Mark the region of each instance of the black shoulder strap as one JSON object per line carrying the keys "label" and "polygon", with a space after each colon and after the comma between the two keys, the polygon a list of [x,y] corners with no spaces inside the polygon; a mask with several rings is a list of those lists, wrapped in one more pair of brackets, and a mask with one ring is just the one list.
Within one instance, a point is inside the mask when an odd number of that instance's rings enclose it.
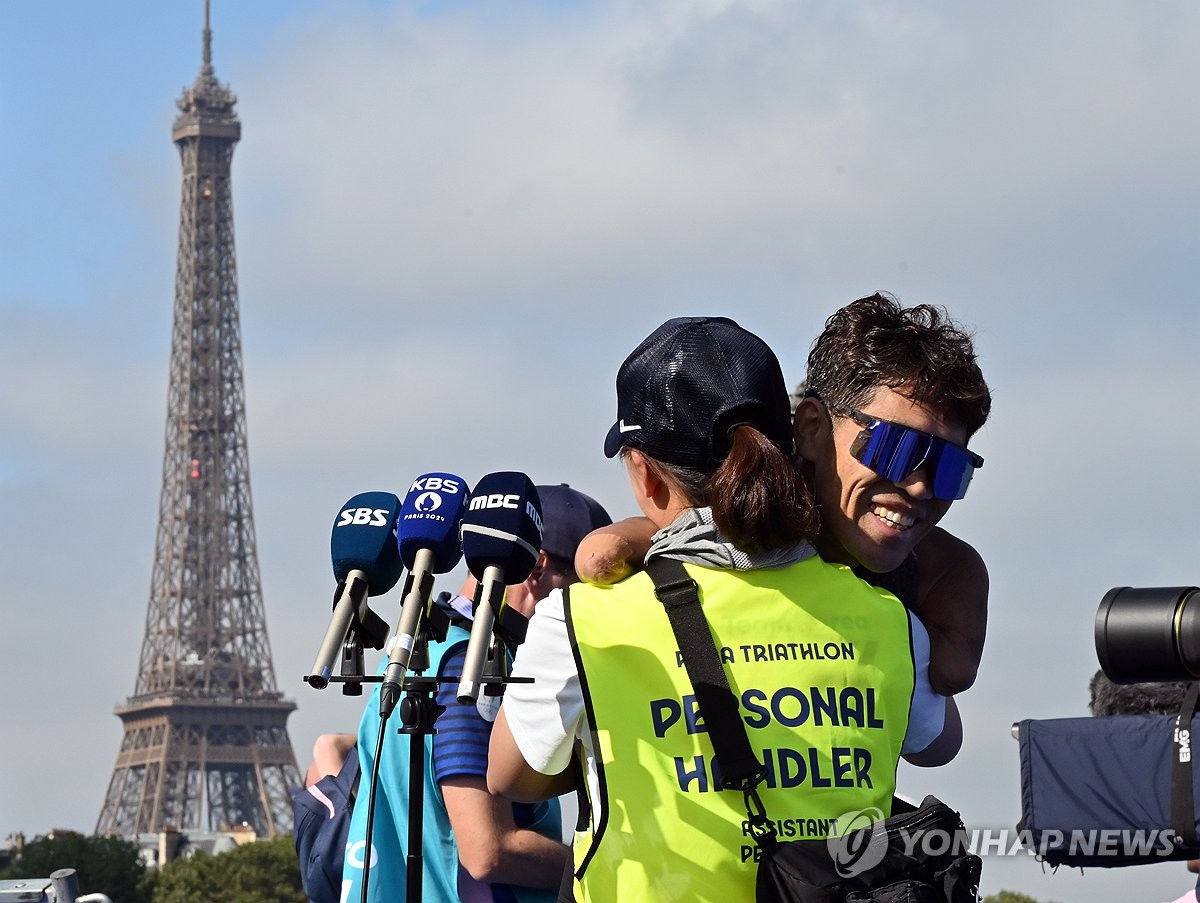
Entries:
{"label": "black shoulder strap", "polygon": [[701,713],[706,723],[720,767],[722,786],[730,790],[751,788],[765,777],[765,770],[751,749],[737,700],[730,687],[710,629],[699,601],[699,588],[679,560],[655,556],[647,562],[646,569],[655,584],[656,595],[665,608]]}
{"label": "black shoulder strap", "polygon": [[1174,735],[1175,753],[1172,764],[1171,797],[1172,826],[1181,843],[1187,846],[1196,846],[1198,842],[1196,829],[1192,761],[1196,745],[1192,743],[1191,727],[1200,697],[1200,682],[1193,682],[1187,690],[1176,722]]}

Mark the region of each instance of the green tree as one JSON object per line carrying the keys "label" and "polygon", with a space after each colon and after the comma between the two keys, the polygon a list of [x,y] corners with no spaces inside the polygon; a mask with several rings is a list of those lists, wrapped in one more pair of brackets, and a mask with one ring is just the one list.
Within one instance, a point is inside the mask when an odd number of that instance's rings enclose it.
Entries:
{"label": "green tree", "polygon": [[77,872],[81,894],[100,893],[123,903],[149,903],[154,882],[140,858],[135,844],[116,837],[88,836],[74,832],[57,832],[52,835],[38,837],[27,843],[7,869],[0,873],[0,878],[47,878],[57,870],[70,868]]}
{"label": "green tree", "polygon": [[200,853],[188,858],[175,860],[161,869],[154,890],[153,903],[306,903],[307,898],[302,887],[299,864],[292,835],[281,835],[271,840],[250,842],[213,857]]}
{"label": "green tree", "polygon": [[996,894],[987,896],[983,899],[982,903],[1038,903],[1040,902],[1027,895],[1007,890],[1002,890]]}

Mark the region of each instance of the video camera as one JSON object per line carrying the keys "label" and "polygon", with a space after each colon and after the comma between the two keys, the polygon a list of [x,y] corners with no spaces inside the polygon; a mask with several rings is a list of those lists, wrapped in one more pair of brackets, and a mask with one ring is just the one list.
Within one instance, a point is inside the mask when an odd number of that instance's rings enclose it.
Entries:
{"label": "video camera", "polygon": [[1164,682],[1180,682],[1175,693],[1130,694],[1132,700],[1169,699],[1167,704],[1125,707],[1126,714],[1105,715],[1096,710],[1096,717],[1021,721],[1013,727],[1020,746],[1022,817],[1019,827],[1023,841],[1050,865],[1117,867],[1200,858],[1194,787],[1200,780],[1195,773],[1197,755],[1192,742],[1200,723],[1195,721],[1200,688],[1200,587],[1115,588],[1103,596],[1094,623],[1095,647],[1103,675],[1114,684],[1156,686]]}
{"label": "video camera", "polygon": [[1117,587],[1105,594],[1097,611],[1094,633],[1097,656],[1102,670],[1113,682],[1121,684],[1200,679],[1200,587],[1169,587],[1147,588]]}

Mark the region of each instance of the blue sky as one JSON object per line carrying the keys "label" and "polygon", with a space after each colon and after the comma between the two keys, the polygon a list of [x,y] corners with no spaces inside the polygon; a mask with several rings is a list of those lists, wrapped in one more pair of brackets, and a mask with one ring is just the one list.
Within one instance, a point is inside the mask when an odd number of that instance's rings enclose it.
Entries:
{"label": "blue sky", "polygon": [[[259,554],[276,674],[299,706],[290,733],[302,762],[318,732],[356,723],[352,702],[301,683],[324,631],[331,584],[328,525],[344,501],[362,490],[402,491],[419,473],[525,470],[538,482],[570,481],[621,515],[633,513],[619,466],[601,456],[619,361],[664,318],[684,314],[728,314],[771,341],[791,382],[800,380],[809,343],[834,308],[877,289],[944,306],[972,329],[996,400],[992,419],[972,443],[988,462],[945,523],[980,548],[993,573],[989,641],[977,686],[961,698],[968,740],[959,760],[938,771],[903,770],[902,790],[938,793],[979,827],[1010,828],[1020,815],[1014,720],[1085,715],[1095,606],[1112,585],[1189,585],[1200,581],[1190,495],[1200,435],[1195,419],[1199,178],[1195,165],[1200,11],[1184,2],[958,4],[867,2],[356,3],[216,1],[212,13],[216,75],[236,92],[244,136],[234,155],[234,201],[252,476]],[[170,132],[177,98],[199,71],[203,2],[25,3],[0,1],[0,374],[0,565],[8,615],[0,646],[10,677],[3,709],[11,734],[0,755],[0,833],[94,827],[122,733],[112,708],[132,692],[144,621],[160,483],[180,176]],[[1061,903],[1172,899],[1189,884],[1181,864],[1134,870],[1045,873],[1031,858],[988,858],[983,892],[1007,887]]]}

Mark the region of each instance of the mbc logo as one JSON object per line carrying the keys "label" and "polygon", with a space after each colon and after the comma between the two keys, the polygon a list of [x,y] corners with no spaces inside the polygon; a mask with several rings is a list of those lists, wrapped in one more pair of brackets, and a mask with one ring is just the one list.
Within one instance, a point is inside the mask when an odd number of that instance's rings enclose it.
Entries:
{"label": "mbc logo", "polygon": [[479,495],[470,499],[469,510],[473,510],[500,508],[518,509],[519,494],[508,494],[495,493],[486,495]]}
{"label": "mbc logo", "polygon": [[[506,508],[519,511],[521,494],[512,494],[494,493],[485,495],[478,495],[471,498],[469,504],[469,510],[474,511],[484,509]],[[541,515],[536,505],[528,499],[525,503],[525,514],[535,525],[540,536],[543,532],[543,524]]]}

